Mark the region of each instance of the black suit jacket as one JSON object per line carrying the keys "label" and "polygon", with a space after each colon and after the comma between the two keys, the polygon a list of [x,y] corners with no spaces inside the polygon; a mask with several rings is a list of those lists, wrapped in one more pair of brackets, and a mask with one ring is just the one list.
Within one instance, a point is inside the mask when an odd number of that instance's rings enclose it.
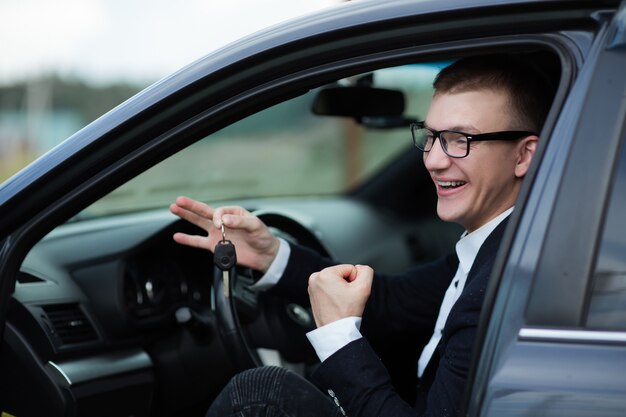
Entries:
{"label": "black suit jacket", "polygon": [[[402,334],[427,340],[432,333],[443,297],[458,267],[456,253],[396,276],[375,275],[371,295],[366,307],[361,330],[365,337],[352,342],[321,363],[312,378],[319,387],[332,393],[349,416],[395,417],[406,416],[458,416],[462,401],[481,309],[488,280],[506,224],[506,219],[487,238],[480,249],[469,273],[463,292],[451,310],[443,330],[442,338],[420,381],[416,401],[413,405],[405,401],[394,388],[389,373],[367,339]],[[305,248],[294,246],[284,275],[274,290],[291,296],[298,295],[302,303],[307,300],[307,283],[309,275],[334,263]],[[413,373],[417,371],[415,365],[419,350],[415,348],[410,356],[398,345]]]}

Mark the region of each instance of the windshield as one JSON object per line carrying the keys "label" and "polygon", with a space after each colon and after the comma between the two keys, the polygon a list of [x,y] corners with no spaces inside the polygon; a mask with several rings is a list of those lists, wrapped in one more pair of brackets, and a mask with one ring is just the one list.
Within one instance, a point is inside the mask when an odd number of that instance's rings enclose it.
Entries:
{"label": "windshield", "polygon": [[[347,117],[322,116],[313,114],[311,108],[318,90],[313,90],[304,95],[264,110],[206,137],[141,174],[104,197],[83,211],[78,217],[82,218],[168,206],[179,194],[208,202],[215,202],[236,199],[286,196],[333,195],[344,193],[366,181],[380,169],[398,157],[400,153],[409,151],[411,142],[408,126],[389,129],[369,129]],[[432,96],[432,81],[439,68],[435,65],[409,65],[378,70],[368,75],[376,87],[400,90],[405,94],[406,104],[405,115],[418,119],[424,117]],[[338,82],[347,85],[360,77],[352,77]]]}

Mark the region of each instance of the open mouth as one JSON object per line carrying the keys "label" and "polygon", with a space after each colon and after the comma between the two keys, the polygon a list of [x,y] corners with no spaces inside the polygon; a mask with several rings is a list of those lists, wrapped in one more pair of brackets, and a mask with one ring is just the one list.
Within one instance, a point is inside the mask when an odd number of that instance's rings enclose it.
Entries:
{"label": "open mouth", "polygon": [[444,189],[452,189],[460,187],[466,184],[466,182],[462,181],[437,181],[438,186],[439,186]]}

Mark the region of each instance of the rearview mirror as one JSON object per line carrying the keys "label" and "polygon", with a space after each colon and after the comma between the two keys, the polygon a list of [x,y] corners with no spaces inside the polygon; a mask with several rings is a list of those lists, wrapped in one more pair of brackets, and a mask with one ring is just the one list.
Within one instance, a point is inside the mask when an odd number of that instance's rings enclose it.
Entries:
{"label": "rearview mirror", "polygon": [[319,115],[346,117],[351,117],[359,123],[368,127],[383,129],[397,127],[406,127],[416,120],[402,116],[405,109],[405,98],[403,92],[396,90],[384,89],[358,85],[356,86],[334,86],[325,88],[319,91],[314,101],[312,108],[313,113]]}
{"label": "rearview mirror", "polygon": [[320,90],[313,105],[313,110],[314,114],[336,116],[351,117],[358,118],[372,116],[395,116],[400,115],[404,112],[405,106],[404,94],[400,91],[361,86],[347,87],[339,87],[330,87]]}

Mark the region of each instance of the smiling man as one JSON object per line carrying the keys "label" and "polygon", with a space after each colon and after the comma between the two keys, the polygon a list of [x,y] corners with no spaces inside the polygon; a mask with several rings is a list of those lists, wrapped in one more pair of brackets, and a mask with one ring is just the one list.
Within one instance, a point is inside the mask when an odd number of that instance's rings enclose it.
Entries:
{"label": "smiling man", "polygon": [[[181,197],[171,207],[172,212],[209,231],[209,237],[175,234],[174,239],[181,244],[212,249],[219,238],[218,228],[223,221],[236,245],[241,263],[266,273],[256,287],[284,294],[308,292],[317,326],[308,336],[321,361],[312,378],[317,387],[289,372],[278,368],[258,368],[235,376],[209,410],[209,416],[256,416],[267,415],[294,416],[454,416],[459,415],[485,290],[504,229],[537,146],[538,135],[551,102],[551,89],[531,66],[505,55],[486,55],[461,59],[440,72],[434,83],[435,93],[425,121],[411,126],[414,144],[423,151],[424,163],[432,178],[438,196],[437,213],[441,219],[462,225],[466,230],[451,255],[395,276],[385,276],[361,265],[337,265],[309,250],[274,238],[260,220],[240,207],[226,207],[215,210],[199,202]],[[389,374],[368,341],[368,337],[391,337],[395,335],[415,336],[429,341],[404,359],[407,364],[416,363],[419,381],[416,403],[407,403],[394,389]]]}

